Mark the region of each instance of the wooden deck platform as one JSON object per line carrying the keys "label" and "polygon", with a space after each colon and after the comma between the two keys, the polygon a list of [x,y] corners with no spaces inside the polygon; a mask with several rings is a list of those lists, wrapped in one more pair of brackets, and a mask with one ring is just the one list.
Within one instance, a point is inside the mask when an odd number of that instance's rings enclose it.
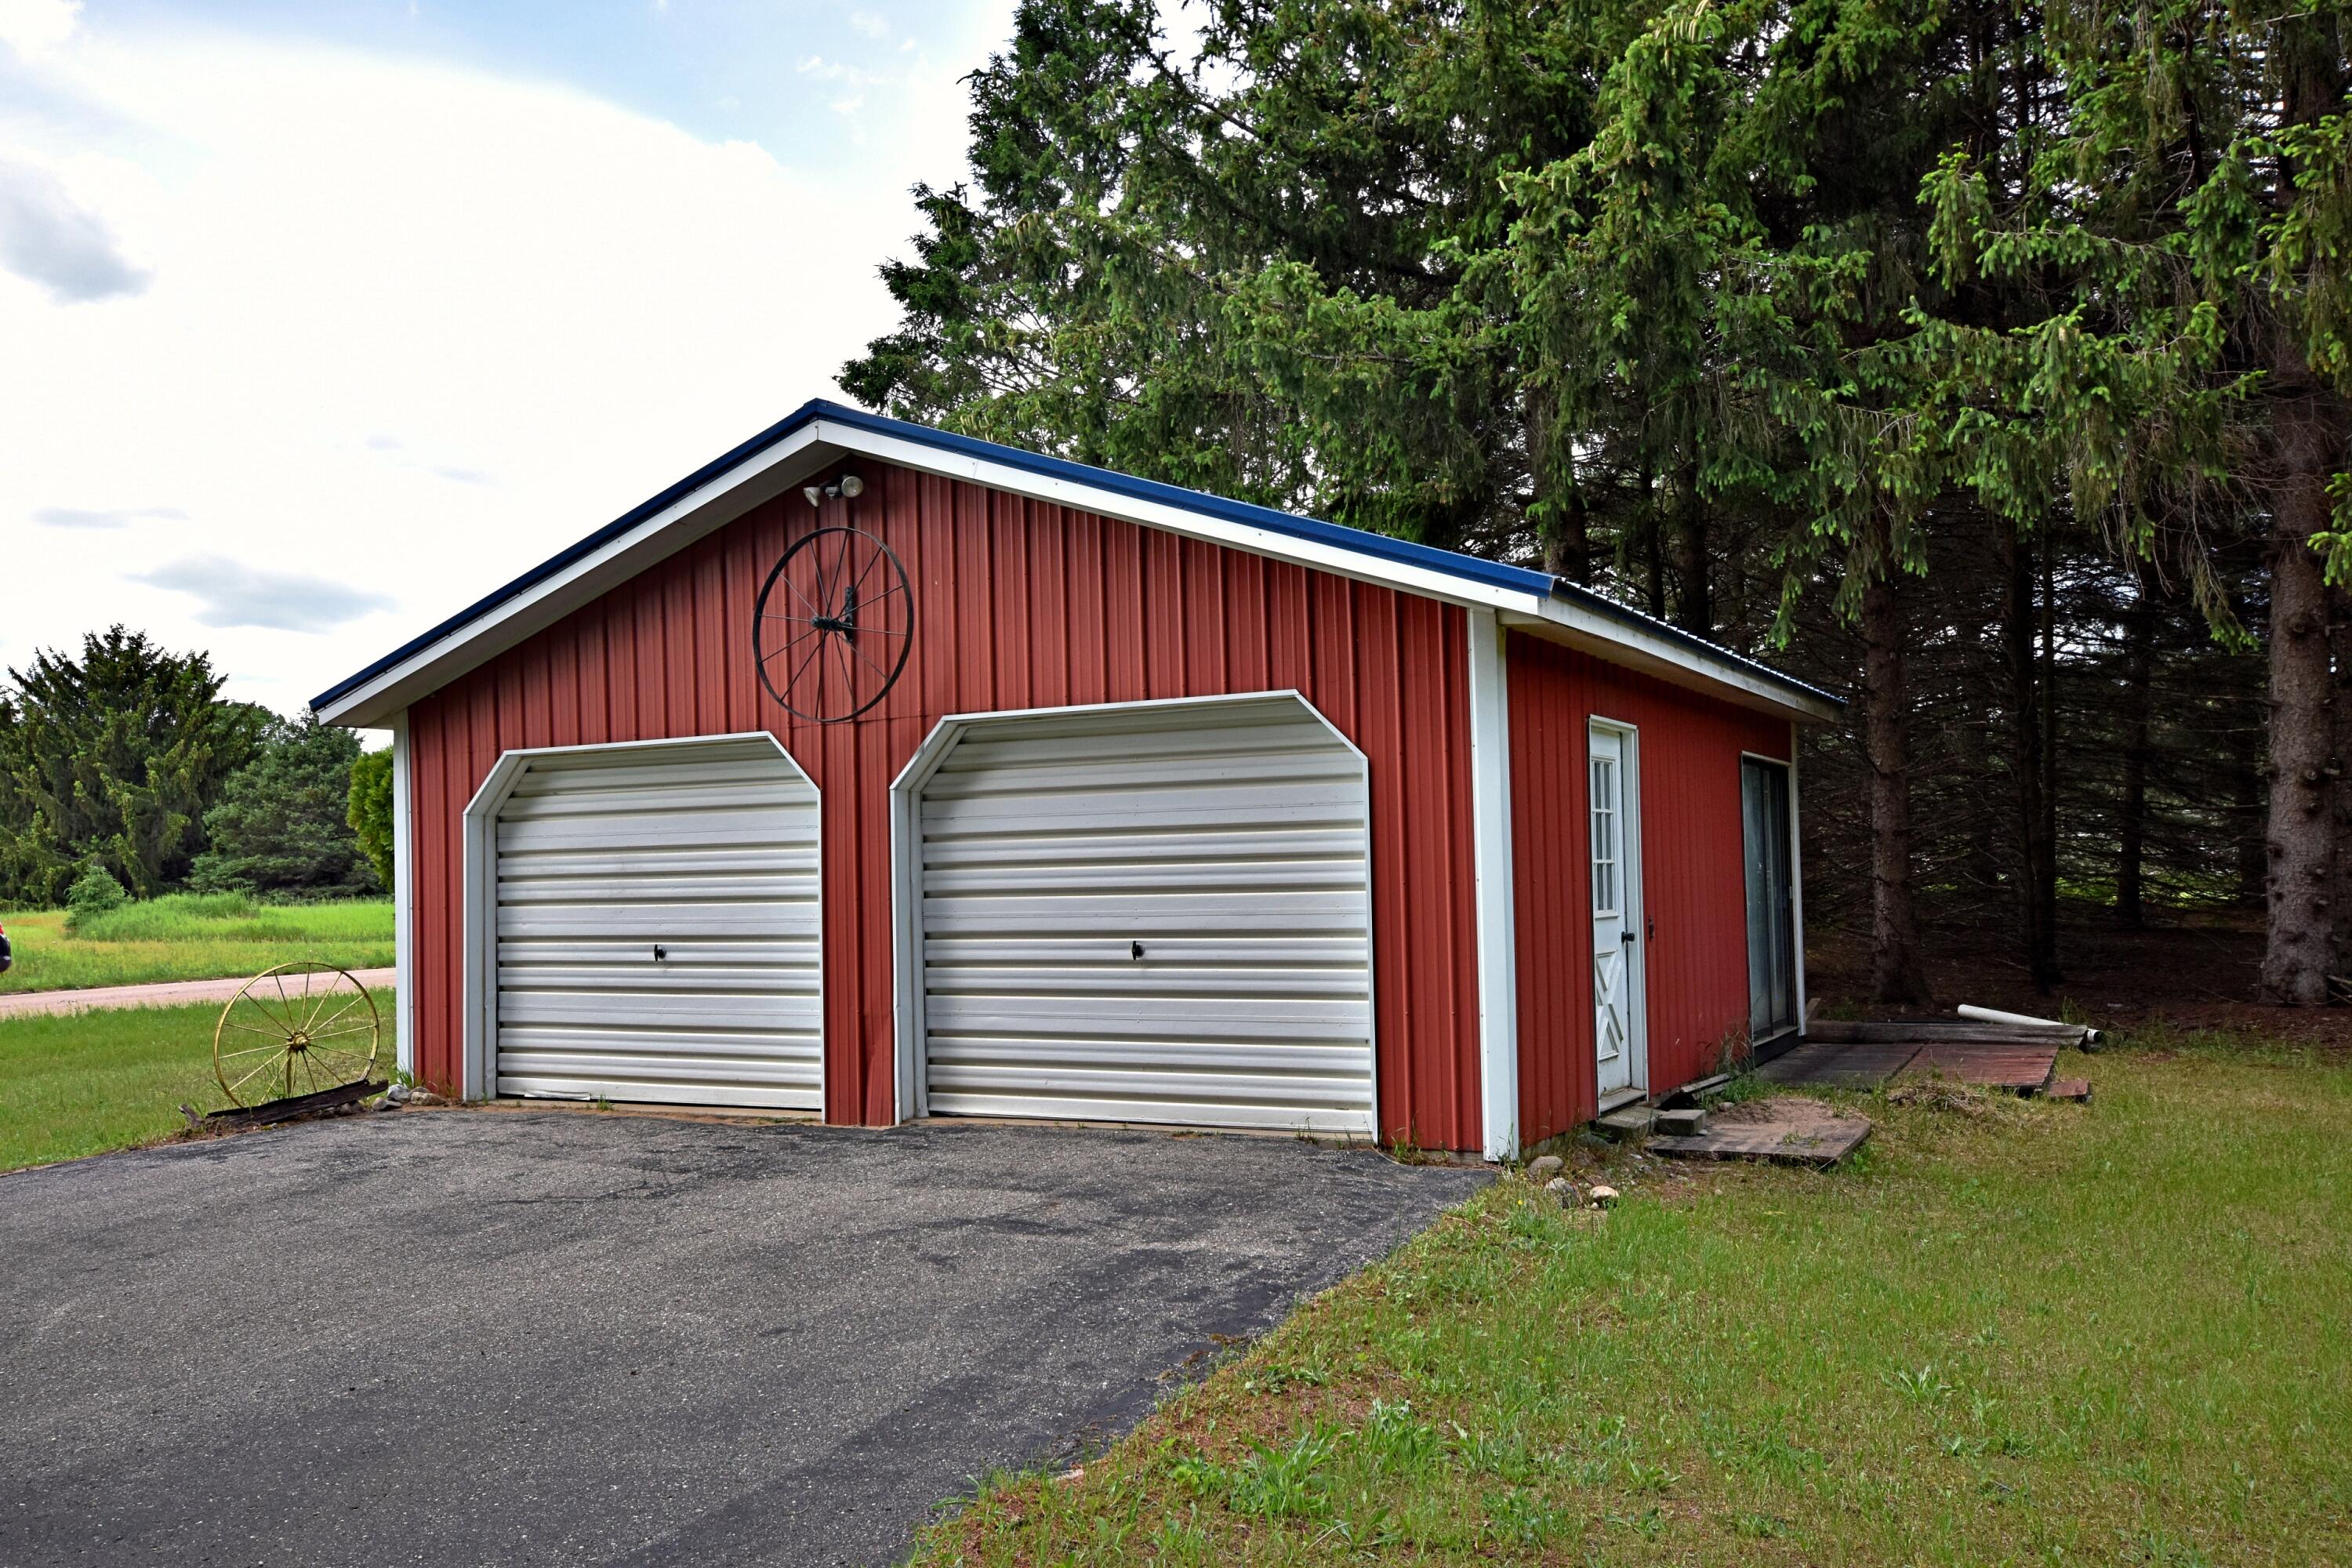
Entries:
{"label": "wooden deck platform", "polygon": [[2041,1094],[2050,1083],[2055,1069],[2057,1045],[1979,1039],[1809,1039],[1757,1068],[1759,1078],[1781,1085],[1870,1090],[1903,1076],[1940,1076],[1970,1084],[2026,1095]]}
{"label": "wooden deck platform", "polygon": [[1684,1158],[1762,1161],[1822,1168],[1834,1165],[1867,1140],[1874,1125],[1864,1118],[1839,1113],[1818,1100],[1790,1096],[1748,1101],[1711,1115],[1703,1131],[1688,1136],[1653,1136],[1643,1146],[1646,1152]]}

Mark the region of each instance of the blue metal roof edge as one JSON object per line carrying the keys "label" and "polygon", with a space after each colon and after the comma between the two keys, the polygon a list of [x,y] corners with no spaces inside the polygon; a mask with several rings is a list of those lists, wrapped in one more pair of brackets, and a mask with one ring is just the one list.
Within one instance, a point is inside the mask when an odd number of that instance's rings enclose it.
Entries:
{"label": "blue metal roof edge", "polygon": [[968,437],[814,398],[787,416],[312,699],[313,709],[335,701],[625,534],[660,511],[815,421],[824,420],[1035,474],[1357,553],[1542,598],[1570,597],[1629,626],[1738,664],[1794,691],[1843,706],[1843,700],[1577,584],[1547,574]]}

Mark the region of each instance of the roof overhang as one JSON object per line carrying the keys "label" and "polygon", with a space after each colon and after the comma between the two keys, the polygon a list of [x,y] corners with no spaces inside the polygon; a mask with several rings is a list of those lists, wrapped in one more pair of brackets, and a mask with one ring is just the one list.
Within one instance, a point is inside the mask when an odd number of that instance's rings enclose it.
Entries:
{"label": "roof overhang", "polygon": [[1724,698],[1815,720],[1835,717],[1837,700],[1771,670],[1544,574],[1181,489],[815,401],[573,546],[321,694],[312,705],[326,722],[372,727],[759,506],[790,492],[848,458],[864,457],[1461,605],[1493,609],[1503,622]]}
{"label": "roof overhang", "polygon": [[1558,595],[1533,616],[1506,609],[1497,616],[1503,626],[1567,646],[1672,684],[1745,707],[1808,722],[1834,722],[1846,706],[1842,700],[1740,655],[1573,584],[1563,583]]}

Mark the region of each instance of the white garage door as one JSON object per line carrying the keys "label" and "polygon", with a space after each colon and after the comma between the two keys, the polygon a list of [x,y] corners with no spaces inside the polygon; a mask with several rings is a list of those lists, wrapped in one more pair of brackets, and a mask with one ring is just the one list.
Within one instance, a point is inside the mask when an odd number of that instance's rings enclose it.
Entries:
{"label": "white garage door", "polygon": [[527,763],[496,820],[496,1090],[499,1094],[818,1110],[821,1105],[817,793],[772,742],[756,739],[555,753]]}
{"label": "white garage door", "polygon": [[1151,708],[974,723],[922,786],[919,806],[926,1092],[931,1112],[1296,1129],[1370,1135],[1373,1123],[1367,786],[1362,758],[1295,699],[1181,709]]}

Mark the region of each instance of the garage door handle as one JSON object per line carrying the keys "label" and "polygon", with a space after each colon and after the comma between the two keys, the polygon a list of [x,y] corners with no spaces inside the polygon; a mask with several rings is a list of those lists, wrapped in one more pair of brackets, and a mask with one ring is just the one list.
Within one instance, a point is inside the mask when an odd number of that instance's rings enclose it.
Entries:
{"label": "garage door handle", "polygon": [[1135,960],[1141,960],[1144,956],[1144,948],[1139,940],[1131,942],[1131,957]]}
{"label": "garage door handle", "polygon": [[653,956],[656,961],[661,961],[666,959],[666,948],[660,944],[654,944],[653,949]]}

